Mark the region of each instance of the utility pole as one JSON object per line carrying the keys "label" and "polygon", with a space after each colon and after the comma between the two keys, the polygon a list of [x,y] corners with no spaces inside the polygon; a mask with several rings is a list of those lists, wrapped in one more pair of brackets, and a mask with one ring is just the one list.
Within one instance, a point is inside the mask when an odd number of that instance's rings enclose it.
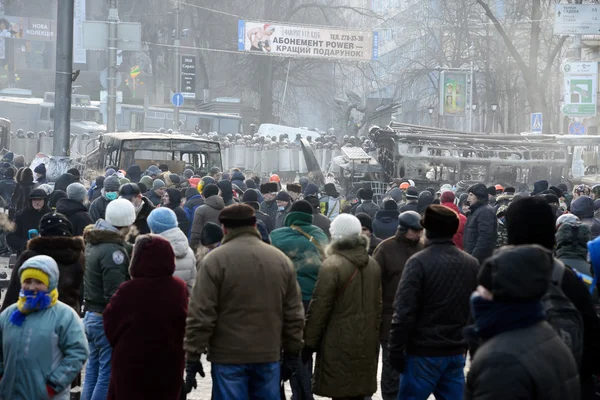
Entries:
{"label": "utility pole", "polygon": [[58,0],[57,29],[56,69],[55,86],[55,108],[54,127],[53,156],[58,157],[68,157],[70,154],[70,126],[72,79],[73,39],[74,0]]}
{"label": "utility pole", "polygon": [[[174,66],[175,92],[180,94],[181,88],[181,82],[180,49],[180,31],[179,27],[180,5],[180,0],[176,0],[176,20],[174,45],[175,55],[174,59],[175,64]],[[174,109],[174,113],[173,122],[175,131],[179,131],[179,107],[175,106]]]}
{"label": "utility pole", "polygon": [[109,133],[116,132],[116,114],[117,96],[116,92],[117,70],[117,49],[118,45],[117,41],[119,20],[118,13],[118,0],[110,0],[108,19],[108,56],[109,60],[108,75],[107,79],[108,83],[107,108],[108,109],[107,124],[107,132]]}
{"label": "utility pole", "polygon": [[473,103],[474,87],[474,44],[471,44],[469,49],[470,59],[470,86],[469,107],[469,111],[468,132],[472,132]]}

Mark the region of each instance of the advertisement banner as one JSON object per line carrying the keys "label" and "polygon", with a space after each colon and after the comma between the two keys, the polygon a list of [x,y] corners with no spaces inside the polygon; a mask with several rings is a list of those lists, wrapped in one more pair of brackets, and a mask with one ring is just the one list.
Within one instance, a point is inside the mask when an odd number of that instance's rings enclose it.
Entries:
{"label": "advertisement banner", "polygon": [[369,61],[377,58],[378,53],[376,37],[373,31],[366,30],[362,31],[333,28],[327,28],[273,24],[261,22],[238,20],[238,49],[243,51],[262,52],[276,55],[340,59],[356,61]]}
{"label": "advertisement banner", "polygon": [[83,45],[83,22],[86,18],[86,0],[75,0],[74,9],[74,20],[73,43],[73,63],[85,64],[87,62],[86,51]]}
{"label": "advertisement banner", "polygon": [[188,98],[195,99],[196,95],[196,57],[189,55],[182,55],[181,58],[181,92],[184,98]]}
{"label": "advertisement banner", "polygon": [[18,39],[20,38],[24,38],[24,31],[27,23],[26,21],[27,19],[22,17],[0,16],[0,37],[9,38],[14,38]]}
{"label": "advertisement banner", "polygon": [[572,117],[592,117],[596,116],[597,104],[598,78],[598,62],[568,62],[562,65],[562,70],[564,74],[564,86],[565,90],[563,111],[564,115]]}
{"label": "advertisement banner", "polygon": [[466,116],[467,84],[467,73],[442,71],[440,75],[440,115],[451,116]]}
{"label": "advertisement banner", "polygon": [[56,36],[56,25],[55,21],[45,19],[31,18],[26,18],[27,25],[27,29],[26,27],[24,38],[29,40],[50,41],[54,40]]}

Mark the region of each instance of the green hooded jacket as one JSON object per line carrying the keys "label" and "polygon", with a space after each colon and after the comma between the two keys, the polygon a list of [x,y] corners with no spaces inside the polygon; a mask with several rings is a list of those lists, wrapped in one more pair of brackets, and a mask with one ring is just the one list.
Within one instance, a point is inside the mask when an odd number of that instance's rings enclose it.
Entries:
{"label": "green hooded jacket", "polygon": [[323,256],[315,244],[310,241],[305,235],[292,228],[292,226],[300,229],[306,234],[313,237],[320,245],[323,251],[328,243],[328,238],[322,230],[312,224],[313,216],[302,212],[290,212],[285,219],[285,227],[274,230],[270,235],[270,239],[273,246],[285,253],[292,261],[296,270],[297,279],[302,292],[302,301],[311,301],[313,292],[323,260]]}

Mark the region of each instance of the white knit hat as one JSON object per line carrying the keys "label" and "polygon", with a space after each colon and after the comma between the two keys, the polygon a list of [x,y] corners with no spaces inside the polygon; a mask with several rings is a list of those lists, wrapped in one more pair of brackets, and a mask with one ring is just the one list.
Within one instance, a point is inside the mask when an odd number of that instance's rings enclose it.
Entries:
{"label": "white knit hat", "polygon": [[136,218],[136,214],[135,209],[133,205],[129,200],[123,199],[117,199],[110,202],[109,203],[106,209],[105,218],[106,222],[115,227],[129,227],[135,222]]}
{"label": "white knit hat", "polygon": [[356,237],[361,235],[362,231],[362,226],[359,220],[354,215],[348,214],[340,214],[335,218],[331,224],[330,229],[331,236],[333,240],[338,240],[351,237]]}

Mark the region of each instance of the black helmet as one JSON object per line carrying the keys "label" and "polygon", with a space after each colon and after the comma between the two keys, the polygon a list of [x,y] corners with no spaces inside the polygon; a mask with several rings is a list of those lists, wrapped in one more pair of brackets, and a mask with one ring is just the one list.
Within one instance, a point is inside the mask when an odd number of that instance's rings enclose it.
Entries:
{"label": "black helmet", "polygon": [[408,229],[419,230],[423,230],[421,223],[421,218],[420,214],[414,211],[405,211],[399,215],[399,230],[405,233]]}

